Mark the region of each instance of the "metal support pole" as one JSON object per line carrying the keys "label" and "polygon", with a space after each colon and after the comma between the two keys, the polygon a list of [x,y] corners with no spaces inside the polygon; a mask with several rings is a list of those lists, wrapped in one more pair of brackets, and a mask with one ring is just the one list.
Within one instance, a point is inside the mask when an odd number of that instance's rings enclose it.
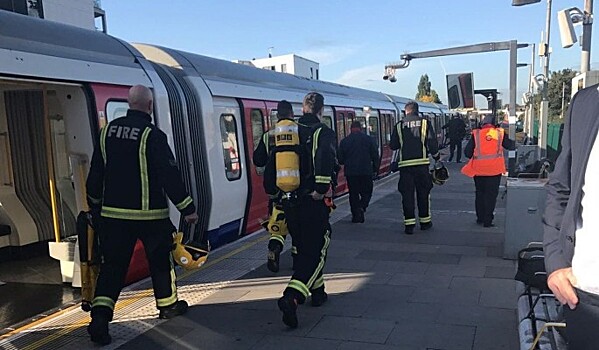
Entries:
{"label": "metal support pole", "polygon": [[[509,123],[509,139],[515,140],[516,105],[517,85],[517,49],[518,47],[516,39],[515,40],[510,41],[510,60],[509,75],[510,79],[509,92],[510,99],[509,108],[509,115],[508,119]],[[516,160],[516,151],[508,151],[508,170],[510,178],[514,176]]]}
{"label": "metal support pole", "polygon": [[529,91],[531,94],[531,100],[529,104],[529,111],[527,123],[527,134],[530,140],[532,141],[535,116],[534,110],[534,100],[533,96],[534,96],[533,92],[534,88],[533,79],[535,79],[535,70],[536,48],[536,44],[532,44],[532,50],[531,67],[529,81]]}
{"label": "metal support pole", "polygon": [[[581,62],[581,73],[584,73],[590,70],[590,61],[591,41],[592,21],[588,20],[583,25],[582,43]],[[586,16],[592,19],[593,0],[585,0],[584,11]]]}
{"label": "metal support pole", "polygon": [[549,110],[548,105],[549,105],[548,96],[549,71],[550,47],[550,34],[551,14],[552,0],[547,0],[547,8],[546,27],[545,36],[544,67],[543,74],[545,78],[545,82],[543,85],[542,94],[542,98],[539,123],[539,136],[538,140],[539,148],[539,159],[545,157],[547,153],[547,127]]}

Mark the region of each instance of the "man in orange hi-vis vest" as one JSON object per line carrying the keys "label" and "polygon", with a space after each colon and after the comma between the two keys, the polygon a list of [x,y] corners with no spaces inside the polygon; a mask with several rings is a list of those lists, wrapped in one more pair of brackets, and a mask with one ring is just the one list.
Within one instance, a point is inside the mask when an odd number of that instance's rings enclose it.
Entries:
{"label": "man in orange hi-vis vest", "polygon": [[503,148],[510,150],[515,149],[515,142],[504,135],[504,129],[496,127],[494,117],[490,115],[484,118],[481,124],[481,128],[472,131],[472,136],[465,148],[464,155],[471,160],[461,169],[463,174],[474,178],[476,191],[475,202],[477,219],[476,223],[481,224],[485,227],[491,227],[495,225],[493,223],[495,206],[502,174],[506,172],[505,161],[503,154]]}

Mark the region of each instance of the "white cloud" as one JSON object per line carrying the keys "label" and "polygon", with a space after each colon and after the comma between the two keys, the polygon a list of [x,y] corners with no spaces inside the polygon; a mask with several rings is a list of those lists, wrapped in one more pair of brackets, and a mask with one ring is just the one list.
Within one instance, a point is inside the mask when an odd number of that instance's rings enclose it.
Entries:
{"label": "white cloud", "polygon": [[384,72],[384,64],[377,64],[375,65],[371,65],[349,70],[344,73],[337,79],[334,81],[340,84],[357,87],[365,88],[369,88],[373,86],[375,82],[379,82],[382,80],[382,76]]}
{"label": "white cloud", "polygon": [[317,45],[297,53],[298,55],[303,57],[317,62],[323,66],[329,65],[340,62],[358,52],[359,48],[358,46],[350,45],[343,46],[333,45]]}

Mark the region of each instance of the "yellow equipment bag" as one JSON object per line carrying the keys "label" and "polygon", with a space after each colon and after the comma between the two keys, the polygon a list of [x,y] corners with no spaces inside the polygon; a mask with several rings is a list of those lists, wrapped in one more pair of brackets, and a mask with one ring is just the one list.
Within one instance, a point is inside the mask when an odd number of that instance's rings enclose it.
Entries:
{"label": "yellow equipment bag", "polygon": [[298,125],[295,121],[288,119],[283,119],[277,122],[275,129],[275,142],[276,186],[282,191],[287,193],[295,191],[300,186],[300,158],[297,150],[299,146],[299,129]]}
{"label": "yellow equipment bag", "polygon": [[288,231],[285,215],[284,211],[280,205],[274,205],[272,211],[271,215],[266,228],[271,235],[287,236]]}
{"label": "yellow equipment bag", "polygon": [[205,245],[195,242],[187,243],[183,243],[184,232],[177,232],[173,234],[173,244],[172,255],[175,262],[187,270],[194,270],[198,269],[207,261],[210,249],[209,243]]}
{"label": "yellow equipment bag", "polygon": [[94,297],[96,285],[97,277],[99,273],[100,258],[98,237],[92,226],[91,213],[82,211],[78,215],[76,223],[80,257],[81,287],[81,295],[82,301],[81,308],[88,313],[91,309],[91,303]]}

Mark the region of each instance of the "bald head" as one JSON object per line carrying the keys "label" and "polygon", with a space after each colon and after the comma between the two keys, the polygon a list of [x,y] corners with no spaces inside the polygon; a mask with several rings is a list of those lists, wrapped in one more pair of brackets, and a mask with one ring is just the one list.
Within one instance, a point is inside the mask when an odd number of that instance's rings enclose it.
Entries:
{"label": "bald head", "polygon": [[129,90],[128,101],[130,109],[141,111],[151,115],[153,108],[153,98],[151,90],[147,87],[142,85],[135,85]]}

